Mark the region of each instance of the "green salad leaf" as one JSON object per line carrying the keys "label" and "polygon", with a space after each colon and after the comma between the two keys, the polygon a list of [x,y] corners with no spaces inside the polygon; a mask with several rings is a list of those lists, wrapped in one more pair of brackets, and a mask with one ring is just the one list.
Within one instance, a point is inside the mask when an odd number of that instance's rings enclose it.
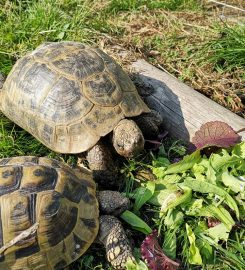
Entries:
{"label": "green salad leaf", "polygon": [[133,211],[133,212],[137,213],[142,206],[153,196],[155,189],[155,183],[151,181],[148,182],[140,187],[136,189],[135,194],[134,196],[135,200]]}
{"label": "green salad leaf", "polygon": [[190,188],[191,190],[196,191],[202,193],[212,193],[220,196],[227,204],[231,209],[235,211],[237,217],[239,220],[239,212],[238,207],[235,201],[230,194],[223,189],[217,186],[204,181],[201,181],[196,179],[192,179],[188,177],[184,181],[184,185]]}
{"label": "green salad leaf", "polygon": [[189,155],[186,155],[182,160],[177,163],[172,164],[168,166],[166,170],[164,171],[164,175],[171,174],[182,173],[186,171],[194,166],[194,164],[198,163],[201,159],[200,151],[198,150]]}
{"label": "green salad leaf", "polygon": [[144,233],[145,234],[150,234],[152,231],[152,229],[139,217],[130,211],[129,210],[125,210],[120,216],[123,220],[130,224],[134,229]]}
{"label": "green salad leaf", "polygon": [[189,241],[190,245],[189,250],[189,255],[188,260],[190,264],[194,264],[201,265],[202,263],[202,258],[200,254],[199,248],[196,245],[196,239],[195,235],[192,230],[190,226],[186,223],[186,231]]}

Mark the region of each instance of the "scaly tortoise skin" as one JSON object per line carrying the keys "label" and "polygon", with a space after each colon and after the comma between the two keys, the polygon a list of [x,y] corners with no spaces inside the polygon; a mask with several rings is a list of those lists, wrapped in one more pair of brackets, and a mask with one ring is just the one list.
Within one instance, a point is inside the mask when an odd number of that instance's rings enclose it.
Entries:
{"label": "scaly tortoise skin", "polygon": [[7,79],[0,93],[1,109],[8,118],[29,132],[49,148],[59,153],[81,153],[91,148],[98,142],[100,138],[111,132],[123,118],[137,116],[149,110],[138,94],[134,85],[128,76],[116,62],[101,50],[87,46],[77,42],[57,42],[55,43],[45,43],[32,52],[17,61]]}
{"label": "scaly tortoise skin", "polygon": [[[119,221],[115,217],[106,215],[99,216],[99,209],[96,194],[95,184],[90,173],[87,169],[77,171],[72,169],[67,165],[58,161],[46,158],[30,157],[16,157],[10,158],[0,159],[0,248],[6,245],[17,236],[34,225],[38,224],[37,230],[34,234],[7,248],[4,252],[0,254],[0,270],[57,270],[62,269],[81,256],[94,241],[98,233],[99,227],[101,232],[98,234],[104,239],[100,239],[106,247],[107,251],[107,256],[116,269],[122,269],[122,262],[124,263],[125,258],[131,256],[131,248],[129,248],[123,229]],[[104,191],[98,198],[100,202],[100,196],[106,198],[111,195]],[[105,209],[107,207],[108,201],[101,199]],[[119,247],[112,244],[115,238],[120,245]],[[113,229],[111,225],[113,222],[117,225]]]}

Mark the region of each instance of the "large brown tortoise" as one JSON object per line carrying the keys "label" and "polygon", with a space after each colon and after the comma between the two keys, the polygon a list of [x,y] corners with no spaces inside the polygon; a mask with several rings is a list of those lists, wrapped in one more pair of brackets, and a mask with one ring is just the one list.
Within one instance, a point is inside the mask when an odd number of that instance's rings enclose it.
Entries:
{"label": "large brown tortoise", "polygon": [[140,122],[146,133],[157,129],[158,120],[154,115],[149,121],[149,109],[138,94],[134,84],[123,70],[114,60],[101,50],[76,42],[67,42],[47,42],[17,61],[7,78],[0,93],[0,108],[5,115],[14,122],[29,132],[49,148],[59,153],[79,153],[89,150],[88,159],[91,164],[90,168],[94,170],[101,170],[110,168],[109,153],[99,139],[113,131],[112,141],[114,147],[119,154],[126,157],[130,157],[140,152],[144,147],[144,138],[141,131],[135,122],[126,118],[138,116],[147,112],[147,121]]}
{"label": "large brown tortoise", "polygon": [[[95,185],[90,172],[86,169],[73,170],[67,165],[56,160],[39,157],[25,156],[21,157],[5,158],[0,160],[0,270],[57,270],[62,269],[81,256],[95,240],[103,243],[106,249],[107,258],[115,269],[123,269],[127,260],[134,260],[129,242],[119,220],[112,215],[119,214],[128,207],[129,201],[118,192],[108,191],[101,191],[96,193]],[[106,215],[99,215],[99,208]]]}

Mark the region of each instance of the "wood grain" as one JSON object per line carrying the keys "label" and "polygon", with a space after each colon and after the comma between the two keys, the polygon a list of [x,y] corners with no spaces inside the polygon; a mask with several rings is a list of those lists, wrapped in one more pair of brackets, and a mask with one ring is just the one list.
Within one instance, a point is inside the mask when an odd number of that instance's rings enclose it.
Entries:
{"label": "wood grain", "polygon": [[[144,100],[149,107],[158,111],[164,119],[164,128],[168,130],[171,135],[179,139],[189,142],[200,127],[203,124],[210,121],[223,121],[230,125],[235,131],[245,128],[245,120],[213,101],[188,86],[169,74],[160,70],[143,60],[138,60],[131,65],[132,70],[135,74],[134,78],[138,89]],[[245,142],[245,131],[239,133],[239,134]]]}

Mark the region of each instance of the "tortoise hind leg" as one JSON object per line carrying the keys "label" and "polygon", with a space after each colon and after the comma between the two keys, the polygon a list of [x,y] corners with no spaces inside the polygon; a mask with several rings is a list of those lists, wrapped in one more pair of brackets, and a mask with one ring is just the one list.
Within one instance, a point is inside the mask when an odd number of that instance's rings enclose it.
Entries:
{"label": "tortoise hind leg", "polygon": [[114,269],[125,269],[126,262],[130,260],[135,261],[129,241],[124,230],[120,221],[116,217],[108,215],[101,215],[100,218],[100,223],[99,236],[98,234],[99,241],[103,243],[105,247],[107,260],[110,262]]}

